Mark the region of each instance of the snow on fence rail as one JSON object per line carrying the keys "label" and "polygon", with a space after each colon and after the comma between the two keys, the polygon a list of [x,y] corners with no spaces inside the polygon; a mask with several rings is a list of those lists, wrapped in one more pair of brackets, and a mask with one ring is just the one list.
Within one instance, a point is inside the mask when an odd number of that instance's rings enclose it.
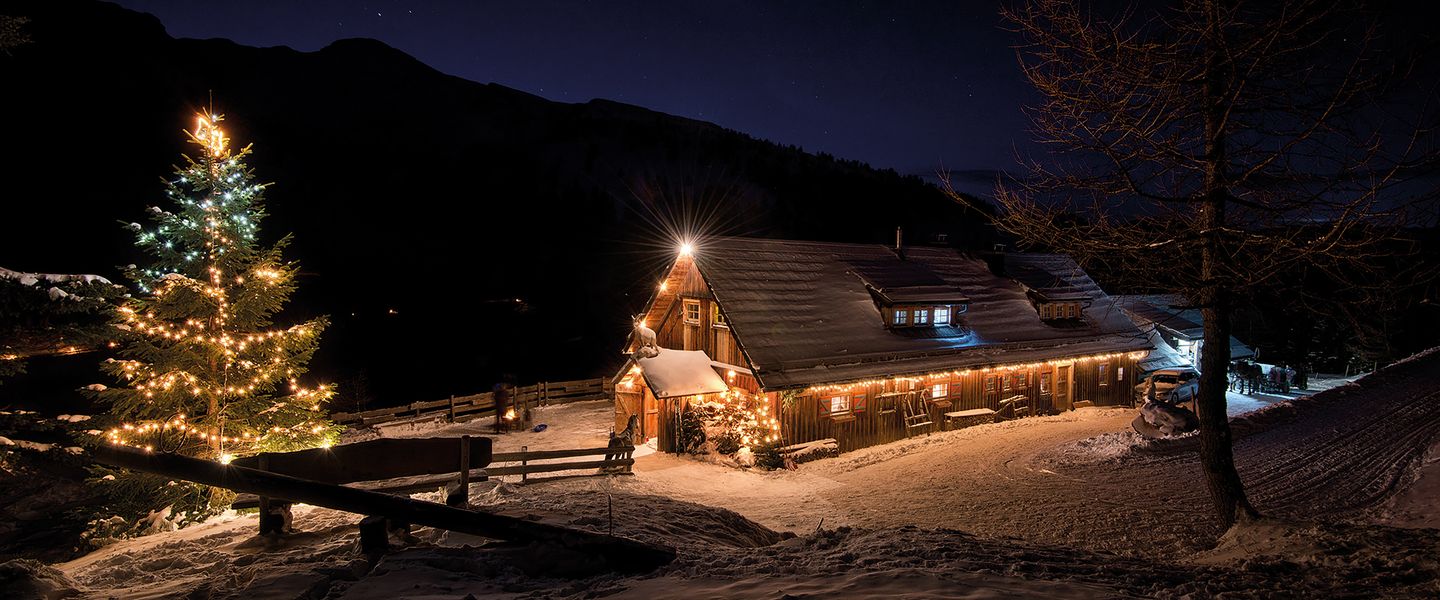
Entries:
{"label": "snow on fence rail", "polygon": [[[452,396],[446,399],[413,403],[401,406],[353,413],[349,412],[338,412],[331,415],[332,421],[344,425],[368,426],[405,419],[446,416],[452,421],[459,416],[493,413],[494,409],[493,391],[464,396]],[[613,398],[613,384],[606,378],[589,379],[557,382],[545,382],[514,388],[510,401],[513,406],[537,406]]]}

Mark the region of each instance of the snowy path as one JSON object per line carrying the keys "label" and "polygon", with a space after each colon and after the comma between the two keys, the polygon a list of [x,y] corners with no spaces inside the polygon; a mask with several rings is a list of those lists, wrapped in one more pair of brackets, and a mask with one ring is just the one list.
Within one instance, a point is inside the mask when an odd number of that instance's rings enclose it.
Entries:
{"label": "snowy path", "polygon": [[[1437,597],[1440,593],[1440,537],[1431,532],[1355,525],[1382,522],[1433,527],[1440,468],[1434,454],[1440,446],[1440,351],[1307,400],[1285,401],[1234,421],[1237,464],[1255,503],[1264,513],[1321,524],[1264,523],[1231,532],[1211,551],[1220,531],[1211,515],[1192,437],[1155,443],[1129,432],[1130,409],[1098,408],[951,431],[856,451],[782,472],[743,471],[687,457],[641,456],[635,477],[573,479],[520,487],[479,483],[471,498],[480,506],[598,531],[608,530],[612,502],[616,533],[676,545],[677,562],[648,577],[565,578],[531,571],[555,561],[504,547],[473,548],[481,540],[427,529],[416,532],[424,542],[369,564],[355,553],[355,516],[312,507],[296,510],[301,533],[270,545],[255,537],[253,515],[123,542],[59,567],[92,597],[295,597],[300,595],[361,600],[415,598],[683,597],[704,598],[846,597],[987,598],[1033,596],[1058,597]],[[586,402],[545,411],[554,433],[502,436],[498,448],[587,445],[609,427],[610,407]],[[410,431],[414,435],[459,435],[483,424]],[[801,535],[784,540],[751,522]]]}
{"label": "snowy path", "polygon": [[[636,480],[620,484],[634,493],[654,493],[731,509],[772,528],[806,533],[820,524],[880,528],[912,525],[958,529],[988,537],[1006,537],[1136,556],[1184,557],[1213,545],[1221,530],[1212,513],[1193,438],[1150,445],[1129,430],[1133,409],[1088,408],[1062,415],[980,426],[868,448],[802,466],[798,471],[781,473],[740,472],[690,459],[656,455],[640,460]],[[1440,372],[1439,352],[1309,400],[1287,401],[1236,420],[1236,460],[1253,502],[1263,513],[1298,520],[1373,522],[1382,518],[1394,496],[1415,478],[1427,449],[1440,442],[1440,389],[1432,372]],[[1433,498],[1424,492],[1437,482],[1431,476],[1406,506],[1433,507]]]}

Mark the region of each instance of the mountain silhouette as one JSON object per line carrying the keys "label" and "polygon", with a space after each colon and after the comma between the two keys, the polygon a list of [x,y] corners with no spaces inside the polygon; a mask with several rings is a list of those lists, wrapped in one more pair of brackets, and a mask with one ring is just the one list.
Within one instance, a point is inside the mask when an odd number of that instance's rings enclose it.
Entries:
{"label": "mountain silhouette", "polygon": [[288,256],[301,264],[300,288],[287,312],[294,319],[329,313],[334,321],[311,368],[314,377],[338,383],[347,402],[359,397],[376,406],[486,390],[504,372],[524,382],[588,377],[612,372],[631,322],[674,253],[676,233],[887,243],[899,225],[916,244],[941,238],[961,247],[988,247],[992,235],[981,215],[960,206],[917,177],[774,143],[712,124],[600,99],[570,104],[446,75],[377,40],[345,38],[315,52],[242,46],[227,40],[173,39],[155,17],[105,3],[75,0],[5,1],[0,13],[26,17],[31,43],[0,54],[1,191],[8,222],[0,239],[0,265],[25,271],[118,273],[116,266],[142,261],[120,222],[143,221],[147,206],[164,205],[161,180],[190,148],[182,132],[199,109],[225,113],[230,137],[255,148],[250,164],[269,187],[262,239],[295,234]]}

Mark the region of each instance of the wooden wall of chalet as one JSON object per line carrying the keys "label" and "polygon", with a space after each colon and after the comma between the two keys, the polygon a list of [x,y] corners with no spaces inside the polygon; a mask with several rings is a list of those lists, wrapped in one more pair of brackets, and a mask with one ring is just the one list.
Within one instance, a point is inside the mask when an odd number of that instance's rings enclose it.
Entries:
{"label": "wooden wall of chalet", "polygon": [[[666,291],[676,295],[657,327],[651,325],[657,334],[657,343],[664,348],[705,351],[713,360],[731,365],[745,366],[746,362],[731,330],[727,327],[714,325],[715,300],[707,285],[696,269],[691,268]],[[699,301],[699,318],[697,323],[686,323],[683,314],[686,299]]]}
{"label": "wooden wall of chalet", "polygon": [[[924,378],[922,382],[887,382],[851,390],[851,411],[834,416],[821,407],[822,400],[836,394],[813,395],[803,394],[779,405],[784,441],[789,444],[832,438],[837,440],[842,452],[903,439],[908,436],[902,420],[905,412],[896,393],[918,390],[936,383],[945,383],[949,385],[948,407],[925,402],[932,426],[910,431],[911,436],[940,431],[944,413],[979,408],[1001,411],[1001,400],[1019,395],[1025,397],[1030,415],[1051,414],[1068,410],[1078,401],[1105,406],[1132,405],[1136,374],[1135,361],[1126,356],[1103,361],[1079,360],[1072,362],[1073,386],[1070,402],[1057,401],[1054,387],[1055,367],[1048,365],[1030,369],[978,371],[947,378]],[[1048,374],[1051,389],[1045,394],[1039,390],[1039,379]],[[1102,386],[1099,374],[1101,364],[1106,365],[1106,381]],[[986,380],[994,376],[993,389],[986,389]],[[863,403],[854,396],[863,395]]]}

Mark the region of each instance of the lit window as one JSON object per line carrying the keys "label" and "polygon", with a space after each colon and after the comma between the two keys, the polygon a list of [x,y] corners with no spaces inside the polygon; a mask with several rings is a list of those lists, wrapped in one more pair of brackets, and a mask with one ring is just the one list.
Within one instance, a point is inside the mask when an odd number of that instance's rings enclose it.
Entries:
{"label": "lit window", "polygon": [[683,319],[686,324],[699,324],[700,320],[700,302],[696,300],[685,299],[683,305]]}
{"label": "lit window", "polygon": [[1076,318],[1076,305],[1073,303],[1065,303],[1065,318]]}
{"label": "lit window", "polygon": [[944,326],[950,324],[950,312],[951,310],[949,306],[939,306],[934,308],[934,321],[936,326]]}
{"label": "lit window", "polygon": [[1104,386],[1109,385],[1109,378],[1108,378],[1110,363],[1102,363],[1098,365],[1098,375],[1099,385]]}
{"label": "lit window", "polygon": [[996,376],[986,376],[984,382],[985,392],[990,393],[997,391],[998,384]]}
{"label": "lit window", "polygon": [[1048,304],[1041,304],[1039,308],[1042,320],[1048,320],[1052,318],[1052,309],[1051,305],[1047,303]]}
{"label": "lit window", "polygon": [[1039,392],[1042,394],[1049,394],[1050,392],[1051,373],[1041,373],[1039,380]]}
{"label": "lit window", "polygon": [[726,321],[722,312],[720,311],[718,303],[712,303],[712,318],[711,323],[716,327],[728,327],[728,323]]}
{"label": "lit window", "polygon": [[937,383],[932,385],[931,390],[931,398],[938,399],[948,397],[948,383]]}
{"label": "lit window", "polygon": [[914,325],[919,326],[929,325],[929,309],[919,308],[914,311]]}
{"label": "lit window", "polygon": [[1117,368],[1117,376],[1116,381],[1124,381],[1124,374],[1125,368],[1122,366]]}
{"label": "lit window", "polygon": [[897,309],[894,314],[894,325],[899,326],[904,326],[908,324],[909,314],[909,310]]}
{"label": "lit window", "polygon": [[841,395],[843,396],[834,396],[826,399],[831,414],[842,413],[849,412],[851,408],[850,397]]}

